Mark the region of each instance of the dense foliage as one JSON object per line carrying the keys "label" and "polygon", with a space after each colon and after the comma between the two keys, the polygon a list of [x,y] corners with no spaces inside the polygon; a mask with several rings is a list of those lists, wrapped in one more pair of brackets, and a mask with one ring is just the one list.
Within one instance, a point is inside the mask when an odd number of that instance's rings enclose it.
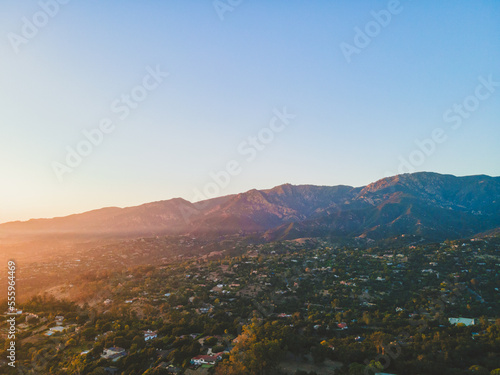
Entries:
{"label": "dense foliage", "polygon": [[[244,246],[229,256],[215,258],[197,257],[165,264],[135,267],[97,275],[81,274],[70,290],[80,304],[56,299],[47,294],[34,297],[22,305],[23,314],[18,317],[16,370],[3,365],[1,373],[52,374],[104,374],[115,369],[121,374],[160,374],[175,370],[188,373],[243,374],[370,374],[378,371],[399,374],[497,374],[500,370],[500,309],[499,274],[500,268],[499,239],[491,238],[486,240],[448,241],[441,244],[388,247],[383,246],[361,249],[324,240],[303,240]],[[224,352],[215,365],[198,368],[191,363],[192,358],[202,354]],[[115,361],[103,357],[103,350],[117,346],[126,352]],[[451,324],[449,318],[475,318],[474,325]],[[2,337],[0,358],[6,358],[9,341]],[[157,338],[145,341],[145,330],[157,331]],[[63,327],[47,337],[48,329]],[[64,316],[64,321],[56,324],[56,316]],[[85,289],[90,292],[82,302],[82,293]]]}

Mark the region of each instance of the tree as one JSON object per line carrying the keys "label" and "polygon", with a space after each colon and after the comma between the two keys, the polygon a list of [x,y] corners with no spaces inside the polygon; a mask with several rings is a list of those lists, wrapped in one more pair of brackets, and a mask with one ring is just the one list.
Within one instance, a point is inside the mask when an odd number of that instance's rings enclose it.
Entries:
{"label": "tree", "polygon": [[489,375],[489,373],[487,369],[481,366],[477,365],[474,365],[470,367],[469,370],[470,371],[475,375]]}
{"label": "tree", "polygon": [[371,323],[371,319],[370,315],[368,311],[366,311],[363,313],[362,320],[361,318],[362,322],[363,322],[367,325],[369,325]]}
{"label": "tree", "polygon": [[370,336],[376,348],[377,352],[377,353],[381,353],[383,356],[385,353],[385,346],[389,341],[392,337],[389,335],[379,331],[374,333]]}
{"label": "tree", "polygon": [[224,361],[216,368],[216,375],[235,375],[240,374],[259,375],[264,374],[265,371],[274,369],[286,351],[281,346],[282,339],[280,340],[281,333],[277,327],[269,323],[259,327],[257,320],[254,319],[251,324],[243,327],[243,331],[238,337],[238,341],[230,354],[229,358]]}
{"label": "tree", "polygon": [[368,370],[368,369],[374,373],[380,372],[380,371],[384,369],[384,368],[380,362],[379,361],[371,360],[364,372],[365,374]]}
{"label": "tree", "polygon": [[133,337],[132,344],[135,344],[137,347],[141,349],[146,347],[146,341],[145,343],[144,337],[140,336],[141,335],[137,335]]}
{"label": "tree", "polygon": [[96,358],[100,358],[100,356],[103,352],[104,348],[104,344],[102,342],[98,342],[88,354],[89,355],[92,357]]}
{"label": "tree", "polygon": [[213,347],[212,350],[213,353],[218,353],[223,351],[225,347],[222,345],[217,345]]}
{"label": "tree", "polygon": [[97,334],[95,329],[93,328],[87,328],[82,332],[82,336],[83,336],[85,340],[93,340],[94,338]]}
{"label": "tree", "polygon": [[122,336],[118,336],[114,338],[113,343],[114,346],[122,347],[127,349],[130,348],[131,342]]}
{"label": "tree", "polygon": [[210,347],[212,347],[218,343],[218,339],[215,337],[211,337],[207,338],[204,342],[204,344]]}
{"label": "tree", "polygon": [[314,363],[318,364],[324,362],[329,352],[329,348],[325,346],[321,345],[317,346],[315,346],[311,348],[311,353]]}
{"label": "tree", "polygon": [[93,370],[90,374],[91,375],[105,375],[107,374],[106,370],[102,367],[97,367],[97,368]]}
{"label": "tree", "polygon": [[349,365],[349,375],[364,375],[365,369],[366,366],[355,362]]}

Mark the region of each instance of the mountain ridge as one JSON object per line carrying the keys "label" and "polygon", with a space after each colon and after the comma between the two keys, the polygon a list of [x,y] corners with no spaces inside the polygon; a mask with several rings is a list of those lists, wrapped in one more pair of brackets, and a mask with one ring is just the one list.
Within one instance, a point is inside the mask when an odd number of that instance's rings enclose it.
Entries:
{"label": "mountain ridge", "polygon": [[252,234],[259,233],[269,240],[298,238],[313,235],[323,236],[356,237],[378,239],[401,234],[415,235],[434,240],[469,236],[500,227],[500,177],[481,175],[459,177],[429,172],[420,172],[384,178],[362,187],[354,187],[345,185],[327,186],[285,184],[262,190],[252,189],[243,193],[229,195],[193,203],[181,198],[145,203],[141,205],[123,208],[108,207],[51,219],[34,219],[0,224],[0,237],[43,235],[74,234],[93,236],[143,236],[189,234],[195,235],[214,234]]}

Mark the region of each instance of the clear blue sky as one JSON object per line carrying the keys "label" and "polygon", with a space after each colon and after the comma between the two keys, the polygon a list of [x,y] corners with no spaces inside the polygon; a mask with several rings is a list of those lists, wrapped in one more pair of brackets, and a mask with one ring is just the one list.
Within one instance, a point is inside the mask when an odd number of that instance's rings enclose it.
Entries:
{"label": "clear blue sky", "polygon": [[[55,0],[31,1],[3,0],[0,9],[0,222],[66,215],[106,206],[128,206],[176,197],[195,200],[194,188],[203,192],[214,173],[225,169],[228,161],[235,160],[239,174],[231,177],[227,186],[216,188],[217,196],[259,188],[269,188],[283,183],[361,186],[397,172],[413,152],[413,169],[460,175],[481,174],[500,175],[500,86],[481,87],[480,77],[500,83],[500,1],[402,1],[385,26],[377,26],[373,13],[388,9],[389,1],[284,1],[244,0],[220,17],[211,1],[73,1],[43,10],[40,3],[59,3]],[[58,177],[53,165],[65,165],[69,147],[75,149],[85,138],[82,132],[97,128],[103,119],[111,119],[114,129],[70,171]],[[135,89],[136,95],[147,95],[127,116],[112,109],[112,104]],[[442,128],[441,141],[420,161],[415,141],[430,138],[436,129]],[[276,110],[285,109],[296,116],[277,132],[267,130]],[[158,67],[169,74],[154,90],[146,69]],[[261,136],[275,136],[263,149],[241,143],[261,132]],[[355,47],[356,28],[373,35],[367,46]],[[470,110],[458,117],[452,106],[465,102]],[[359,49],[347,59],[341,47],[347,44]],[[146,77],[150,91],[139,88]]]}

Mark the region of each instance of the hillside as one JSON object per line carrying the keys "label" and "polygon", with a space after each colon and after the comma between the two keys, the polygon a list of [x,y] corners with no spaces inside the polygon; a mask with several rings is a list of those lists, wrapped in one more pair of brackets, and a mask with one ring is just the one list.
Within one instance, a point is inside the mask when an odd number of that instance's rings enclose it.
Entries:
{"label": "hillside", "polygon": [[35,236],[59,236],[63,235],[82,236],[88,239],[104,237],[132,237],[177,234],[204,235],[247,234],[264,234],[267,239],[290,239],[302,237],[321,236],[380,239],[401,235],[415,235],[425,239],[438,240],[467,237],[496,228],[500,226],[500,178],[481,175],[461,177],[424,172],[385,178],[363,187],[295,185],[286,184],[267,190],[251,190],[247,192],[194,203],[179,198],[124,208],[110,207],[64,217],[5,223],[0,225],[0,240],[4,241]]}

